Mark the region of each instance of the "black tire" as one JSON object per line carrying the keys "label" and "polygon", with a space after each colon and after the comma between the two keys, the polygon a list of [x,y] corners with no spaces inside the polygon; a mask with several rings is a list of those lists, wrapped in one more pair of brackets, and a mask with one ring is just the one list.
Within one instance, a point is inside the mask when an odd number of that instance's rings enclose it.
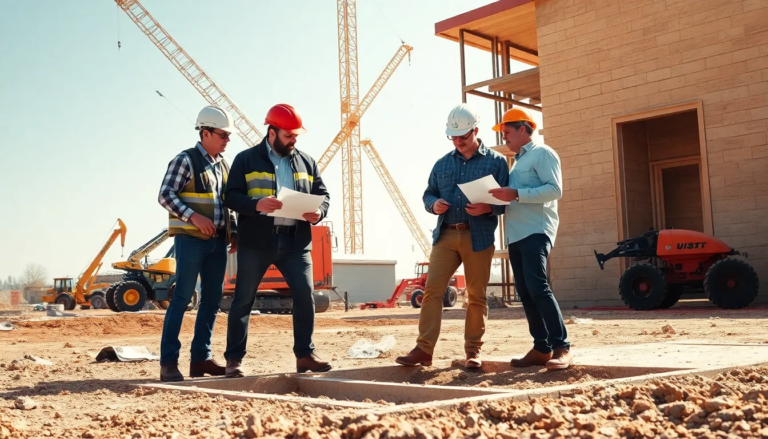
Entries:
{"label": "black tire", "polygon": [[667,296],[667,283],[661,270],[652,265],[646,264],[639,264],[631,267],[626,270],[621,277],[619,283],[619,292],[623,302],[633,310],[650,310],[657,309]]}
{"label": "black tire", "polygon": [[122,312],[134,312],[141,311],[144,307],[146,303],[147,294],[143,285],[136,281],[127,281],[119,284],[114,293],[114,302],[118,310]]}
{"label": "black tire", "polygon": [[[175,288],[175,284],[170,287],[168,294],[168,300],[164,301],[155,301],[159,309],[167,310],[169,306],[172,299]],[[186,311],[189,311],[198,309],[200,300],[200,293],[198,290],[194,290],[194,292],[189,304],[188,305]]]}
{"label": "black tire", "polygon": [[315,309],[315,313],[322,313],[327,311],[330,307],[331,301],[330,296],[321,293],[315,292],[314,295]]}
{"label": "black tire", "polygon": [[456,304],[458,297],[458,292],[456,288],[449,286],[446,291],[443,298],[443,303],[444,307],[452,307]]}
{"label": "black tire", "polygon": [[712,303],[724,309],[736,309],[748,306],[756,297],[759,287],[759,279],[753,268],[745,262],[737,259],[723,259],[712,265],[705,276],[704,283],[704,290],[707,296]]}
{"label": "black tire", "polygon": [[424,290],[419,289],[412,291],[411,298],[411,303],[414,308],[421,308],[424,294]]}
{"label": "black tire", "polygon": [[55,302],[56,304],[60,304],[64,306],[64,309],[70,311],[75,309],[76,303],[73,297],[69,294],[65,293],[61,293],[56,297]]}
{"label": "black tire", "polygon": [[107,291],[105,295],[105,300],[108,308],[115,312],[120,312],[115,303],[115,291],[119,284],[120,283],[115,283],[110,286]]}
{"label": "black tire", "polygon": [[107,305],[104,292],[96,292],[91,295],[89,301],[93,309],[107,309]]}
{"label": "black tire", "polygon": [[657,309],[667,309],[671,307],[678,302],[682,295],[683,291],[683,284],[669,284],[668,287],[668,292],[666,297],[661,303]]}

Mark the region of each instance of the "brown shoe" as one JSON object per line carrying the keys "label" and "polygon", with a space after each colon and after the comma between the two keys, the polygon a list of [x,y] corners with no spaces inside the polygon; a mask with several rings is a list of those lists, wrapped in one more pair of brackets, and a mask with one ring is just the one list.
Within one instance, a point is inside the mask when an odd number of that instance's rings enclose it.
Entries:
{"label": "brown shoe", "polygon": [[225,371],[226,378],[235,378],[244,377],[244,373],[242,367],[242,359],[231,359],[227,361]]}
{"label": "brown shoe", "polygon": [[568,369],[572,363],[574,356],[569,350],[570,349],[561,348],[559,349],[555,349],[551,359],[546,364],[547,370],[561,370]]}
{"label": "brown shoe", "polygon": [[297,359],[296,365],[298,373],[313,372],[326,372],[331,370],[332,366],[327,362],[321,361],[319,357],[314,353],[313,354]]}
{"label": "brown shoe", "polygon": [[169,363],[161,366],[161,370],[160,375],[161,382],[174,382],[183,381],[184,377],[178,368],[178,364],[175,362],[173,363]]}
{"label": "brown shoe", "polygon": [[420,348],[416,347],[408,354],[409,355],[396,358],[396,363],[406,366],[416,366],[420,364],[423,366],[432,366],[432,355],[427,353],[423,351]]}
{"label": "brown shoe", "polygon": [[216,363],[215,359],[209,359],[202,362],[194,363],[190,363],[189,377],[204,377],[204,375],[217,376],[224,376],[226,372],[226,368]]}
{"label": "brown shoe", "polygon": [[514,367],[546,366],[548,361],[552,358],[553,354],[551,353],[544,354],[532,348],[523,358],[512,359],[510,364]]}
{"label": "brown shoe", "polygon": [[482,367],[482,361],[480,357],[480,353],[471,352],[466,354],[466,358],[465,367],[468,369],[478,369]]}

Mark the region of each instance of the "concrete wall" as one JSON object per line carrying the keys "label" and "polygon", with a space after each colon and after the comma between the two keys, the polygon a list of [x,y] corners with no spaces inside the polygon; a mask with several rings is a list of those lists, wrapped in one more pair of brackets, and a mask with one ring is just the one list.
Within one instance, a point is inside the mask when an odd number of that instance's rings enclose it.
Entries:
{"label": "concrete wall", "polygon": [[[612,122],[613,117],[702,99],[714,234],[736,248],[750,253],[750,262],[763,280],[768,279],[768,148],[768,3],[764,0],[654,0],[618,1],[538,0],[536,5],[545,141],[559,152],[563,165],[564,195],[560,205],[562,229],[552,256],[552,275],[560,300],[586,300],[592,303],[617,303],[616,285],[619,274],[618,261],[612,261],[600,272],[591,250],[613,250],[618,236]],[[768,293],[763,287],[761,301]]]}
{"label": "concrete wall", "polygon": [[396,261],[347,260],[333,260],[333,278],[334,284],[342,295],[345,290],[349,292],[350,302],[357,303],[372,301],[385,301],[391,297],[395,287],[395,269]]}

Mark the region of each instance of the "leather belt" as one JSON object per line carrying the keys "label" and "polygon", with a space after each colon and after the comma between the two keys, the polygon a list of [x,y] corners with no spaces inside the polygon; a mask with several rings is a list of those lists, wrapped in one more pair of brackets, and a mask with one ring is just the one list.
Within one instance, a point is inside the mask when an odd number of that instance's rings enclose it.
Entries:
{"label": "leather belt", "polygon": [[273,229],[273,233],[276,234],[283,234],[292,233],[296,230],[296,226],[274,226]]}
{"label": "leather belt", "polygon": [[443,223],[442,228],[452,229],[457,230],[469,230],[471,226],[467,223],[463,223],[449,224]]}

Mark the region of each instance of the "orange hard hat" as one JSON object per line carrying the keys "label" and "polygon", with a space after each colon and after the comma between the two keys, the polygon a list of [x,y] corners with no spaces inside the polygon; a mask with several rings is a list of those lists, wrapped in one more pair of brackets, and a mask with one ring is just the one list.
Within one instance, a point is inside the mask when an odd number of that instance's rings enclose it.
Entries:
{"label": "orange hard hat", "polygon": [[504,113],[502,118],[502,122],[494,126],[493,129],[494,131],[501,132],[503,128],[504,124],[508,123],[517,122],[521,122],[523,121],[528,123],[535,132],[536,128],[536,124],[528,113],[528,112],[518,108],[512,108]]}
{"label": "orange hard hat", "polygon": [[285,104],[277,104],[268,111],[264,124],[273,126],[290,132],[294,134],[301,134],[306,132],[306,130],[303,126],[302,119],[292,106]]}

